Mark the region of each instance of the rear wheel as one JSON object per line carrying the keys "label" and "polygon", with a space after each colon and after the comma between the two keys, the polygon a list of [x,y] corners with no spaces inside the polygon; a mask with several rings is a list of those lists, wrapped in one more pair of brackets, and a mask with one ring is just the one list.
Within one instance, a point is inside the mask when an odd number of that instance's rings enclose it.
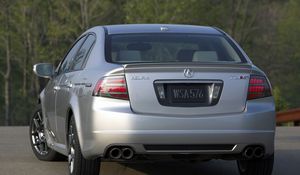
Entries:
{"label": "rear wheel", "polygon": [[268,157],[267,158],[254,160],[238,160],[237,162],[240,175],[270,175],[272,174],[274,158],[274,155]]}
{"label": "rear wheel", "polygon": [[72,175],[99,175],[101,162],[100,158],[89,160],[85,159],[82,154],[81,151],[78,138],[75,122],[74,118],[72,116],[70,123],[68,131],[68,156],[69,174]]}
{"label": "rear wheel", "polygon": [[45,136],[45,133],[43,119],[41,107],[42,106],[38,105],[31,119],[29,129],[29,133],[31,145],[33,151],[35,155],[39,160],[50,161],[61,159],[63,156],[55,151],[48,147]]}

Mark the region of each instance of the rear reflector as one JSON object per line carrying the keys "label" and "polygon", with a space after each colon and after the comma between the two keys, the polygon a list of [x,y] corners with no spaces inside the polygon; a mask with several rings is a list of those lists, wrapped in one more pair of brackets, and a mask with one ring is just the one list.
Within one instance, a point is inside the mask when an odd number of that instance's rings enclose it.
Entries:
{"label": "rear reflector", "polygon": [[129,99],[126,85],[126,81],[124,76],[108,76],[110,77],[105,77],[99,80],[96,85],[93,92],[93,96],[109,97],[112,98],[128,100]]}
{"label": "rear reflector", "polygon": [[272,95],[271,92],[270,86],[268,82],[264,76],[251,75],[249,82],[248,92],[248,96],[247,98],[248,100],[260,98],[267,97]]}

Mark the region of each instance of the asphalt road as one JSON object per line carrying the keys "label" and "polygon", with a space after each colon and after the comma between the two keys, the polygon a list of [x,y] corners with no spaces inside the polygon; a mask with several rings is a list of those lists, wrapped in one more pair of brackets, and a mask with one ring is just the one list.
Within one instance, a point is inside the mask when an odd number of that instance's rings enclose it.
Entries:
{"label": "asphalt road", "polygon": [[[34,156],[30,147],[28,132],[28,127],[0,127],[0,175],[67,175],[67,162],[63,161],[59,162],[45,162],[37,160]],[[229,161],[215,160],[210,162],[195,163],[191,164],[182,162],[162,163],[149,163],[124,165],[116,163],[104,163],[101,165],[102,175],[142,175],[146,174],[151,175],[228,175],[238,175],[237,169],[235,161]],[[300,175],[300,127],[277,127],[276,142],[275,165],[273,175]]]}

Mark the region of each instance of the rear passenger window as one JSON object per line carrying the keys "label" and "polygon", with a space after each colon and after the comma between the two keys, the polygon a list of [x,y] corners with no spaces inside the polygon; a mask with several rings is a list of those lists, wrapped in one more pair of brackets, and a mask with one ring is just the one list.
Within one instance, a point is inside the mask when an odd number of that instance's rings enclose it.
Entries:
{"label": "rear passenger window", "polygon": [[93,35],[89,35],[82,46],[81,47],[75,56],[72,62],[71,69],[73,71],[79,70],[82,69],[84,63],[87,58],[88,55],[95,41],[95,36]]}
{"label": "rear passenger window", "polygon": [[70,71],[70,67],[73,59],[78,50],[82,44],[86,37],[83,37],[79,39],[73,46],[69,51],[67,55],[65,57],[59,69],[59,74],[64,73]]}

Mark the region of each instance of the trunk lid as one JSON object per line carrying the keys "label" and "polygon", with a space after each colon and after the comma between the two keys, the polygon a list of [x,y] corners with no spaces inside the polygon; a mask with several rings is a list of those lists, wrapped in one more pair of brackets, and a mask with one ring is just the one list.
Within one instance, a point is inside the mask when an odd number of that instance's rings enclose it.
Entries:
{"label": "trunk lid", "polygon": [[248,64],[199,64],[195,63],[191,64],[147,64],[130,64],[124,65],[124,69],[132,111],[138,113],[168,115],[208,115],[215,114],[236,113],[243,112],[245,108],[247,95],[247,90],[252,66]]}

